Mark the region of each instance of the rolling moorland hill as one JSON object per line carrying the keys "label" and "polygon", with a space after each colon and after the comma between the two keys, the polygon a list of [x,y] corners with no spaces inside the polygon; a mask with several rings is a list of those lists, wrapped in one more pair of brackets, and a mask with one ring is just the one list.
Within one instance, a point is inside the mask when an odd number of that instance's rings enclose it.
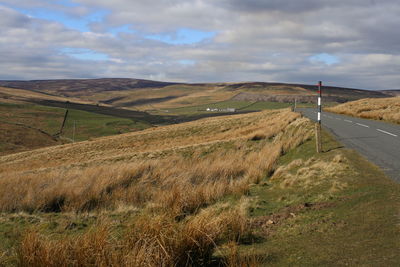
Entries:
{"label": "rolling moorland hill", "polygon": [[80,100],[82,99],[71,97],[66,97],[55,95],[50,94],[45,92],[34,91],[34,90],[14,88],[0,87],[0,102],[5,103],[24,103],[32,101],[40,101],[38,100],[44,101],[49,100],[61,102],[66,103],[64,102],[70,101],[76,103],[86,104],[91,103]]}
{"label": "rolling moorland hill", "polygon": [[[81,141],[97,137],[144,129],[153,125],[162,125],[179,123],[196,120],[205,117],[218,116],[232,114],[226,109],[234,109],[236,114],[275,108],[283,108],[292,105],[295,100],[299,103],[314,103],[316,99],[315,86],[295,84],[248,82],[242,83],[228,83],[194,84],[172,83],[132,79],[81,79],[75,80],[2,81],[0,84],[9,87],[0,87],[0,114],[8,134],[15,135],[0,139],[0,153],[4,154],[73,141]],[[324,102],[338,103],[366,97],[378,97],[389,96],[380,92],[354,89],[331,87],[324,87]],[[63,140],[53,140],[52,136],[59,132],[66,108],[70,111],[63,135]],[[36,139],[23,134],[24,128],[35,132]]]}
{"label": "rolling moorland hill", "polygon": [[399,234],[398,224],[399,186],[387,178],[382,172],[352,151],[343,148],[325,133],[323,137],[325,153],[314,154],[313,123],[288,109],[281,109],[205,119],[180,124],[149,128],[141,131],[94,139],[76,143],[38,149],[0,157],[0,265],[11,266],[260,266],[319,266],[356,265],[397,266],[399,262],[397,245]]}
{"label": "rolling moorland hill", "polygon": [[[86,102],[122,108],[145,110],[164,109],[199,105],[229,100],[252,101],[294,102],[295,97],[299,102],[315,102],[316,86],[299,84],[253,82],[231,83],[201,83],[195,84],[162,82],[133,79],[106,78],[101,79],[59,80],[13,81],[0,81],[0,86],[23,89],[61,97],[74,97]],[[386,97],[391,96],[382,92],[328,86],[324,86],[324,94],[326,101],[340,103],[363,98],[380,97]]]}

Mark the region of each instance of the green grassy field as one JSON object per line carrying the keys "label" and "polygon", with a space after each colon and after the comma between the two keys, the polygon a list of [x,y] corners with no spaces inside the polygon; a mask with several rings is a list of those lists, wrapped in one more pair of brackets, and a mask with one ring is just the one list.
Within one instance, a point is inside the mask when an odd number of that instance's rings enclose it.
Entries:
{"label": "green grassy field", "polygon": [[[97,137],[106,136],[124,133],[138,130],[142,130],[149,127],[150,125],[145,123],[129,119],[92,113],[78,110],[70,110],[68,116],[63,134],[64,137],[72,138],[74,134],[74,123],[75,125],[75,141],[81,141]],[[48,120],[48,125],[54,129],[57,129],[60,125],[54,120]]]}
{"label": "green grassy field", "polygon": [[[103,115],[89,112],[70,109],[68,115],[62,136],[66,142],[73,140],[78,141],[87,140],[93,138],[123,133],[133,131],[141,130],[149,127],[150,125],[142,122],[129,119],[112,116]],[[12,127],[24,128],[23,125],[42,130],[50,135],[54,135],[60,131],[61,126],[65,113],[65,109],[31,104],[22,104],[0,103],[0,121],[10,125],[15,124],[20,124]],[[11,149],[10,145],[3,144],[0,140],[0,148]],[[18,144],[19,140],[12,140]],[[18,138],[24,138],[22,136]]]}

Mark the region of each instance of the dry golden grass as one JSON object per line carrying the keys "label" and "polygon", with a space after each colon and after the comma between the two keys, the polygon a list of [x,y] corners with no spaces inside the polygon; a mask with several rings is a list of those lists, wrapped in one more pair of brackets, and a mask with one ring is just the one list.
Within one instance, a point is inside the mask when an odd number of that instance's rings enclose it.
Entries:
{"label": "dry golden grass", "polygon": [[338,178],[344,176],[342,175],[350,169],[350,167],[346,159],[343,155],[339,154],[334,157],[332,161],[319,160],[312,158],[304,162],[303,160],[299,159],[293,161],[287,165],[279,167],[271,178],[272,181],[276,181],[276,185],[282,188],[295,187],[299,187],[309,189],[324,184],[328,184],[330,188],[329,192],[334,193],[342,190],[347,187],[347,183]]}
{"label": "dry golden grass", "polygon": [[212,255],[219,241],[224,240],[239,241],[238,237],[246,230],[247,219],[238,208],[221,210],[214,208],[207,208],[197,215],[190,217],[183,221],[177,221],[168,214],[164,213],[153,215],[140,215],[129,228],[127,234],[119,238],[113,235],[107,226],[102,225],[91,231],[78,237],[61,239],[53,239],[39,235],[34,230],[25,234],[17,251],[18,261],[21,266],[203,266],[209,264]]}
{"label": "dry golden grass", "polygon": [[[177,97],[170,100],[155,103],[136,106],[133,108],[141,110],[156,109],[165,109],[183,107],[196,105],[200,105],[209,103],[213,103],[230,99],[232,97],[237,94],[234,92],[228,92],[224,90],[217,86],[209,85],[211,86],[198,87],[200,88],[193,87],[189,87],[184,90],[180,89],[176,94],[174,91],[173,86],[166,88],[165,89],[160,96],[175,96]],[[146,98],[147,92],[143,90],[143,96],[138,98]],[[175,94],[170,93],[171,89]]]}
{"label": "dry golden grass", "polygon": [[263,259],[265,257],[269,255],[262,255],[264,256],[259,255],[249,254],[248,255],[244,254],[239,251],[239,246],[237,242],[231,241],[226,244],[223,249],[225,249],[227,255],[224,259],[224,264],[225,266],[234,267],[257,267],[262,265]]}
{"label": "dry golden grass", "polygon": [[[137,88],[129,90],[114,91],[86,92],[79,91],[80,95],[80,99],[94,101],[104,103],[111,101],[111,105],[116,106],[122,106],[137,110],[145,110],[164,109],[198,105],[217,102],[227,100],[234,96],[238,92],[232,92],[224,90],[225,86],[216,84],[190,85],[181,84],[177,85],[170,85],[165,87],[145,88]],[[150,100],[150,102],[144,103],[140,102],[145,101]]]}
{"label": "dry golden grass", "polygon": [[390,98],[383,98],[363,99],[355,101],[345,103],[334,107],[329,108],[325,108],[325,110],[332,112],[364,118],[371,119],[379,120],[383,120],[400,124],[400,97],[394,97]]}
{"label": "dry golden grass", "polygon": [[[4,212],[28,211],[61,212],[115,211],[127,208],[135,210],[137,215],[127,233],[118,238],[106,227],[98,227],[88,233],[77,237],[52,240],[33,231],[24,236],[18,251],[18,263],[23,266],[185,266],[209,264],[211,256],[221,242],[238,242],[249,233],[245,199],[237,206],[231,207],[219,203],[226,195],[235,195],[239,198],[248,193],[250,185],[259,181],[274,170],[276,162],[282,154],[310,138],[313,127],[309,121],[288,110],[279,110],[207,119],[183,124],[156,128],[134,133],[26,152],[0,157],[0,210]],[[238,258],[233,249],[225,260],[227,266],[256,266],[257,259]]]}
{"label": "dry golden grass", "polygon": [[64,102],[69,101],[77,103],[87,104],[94,103],[90,101],[86,101],[78,98],[67,98],[59,96],[51,95],[34,91],[27,90],[23,89],[10,88],[4,87],[0,87],[0,99],[2,99],[2,102],[8,102],[15,103],[15,101],[23,101],[32,99],[39,100],[49,100],[60,101]]}
{"label": "dry golden grass", "polygon": [[165,155],[175,154],[185,150],[200,150],[201,148],[251,138],[255,132],[264,131],[265,138],[269,138],[279,133],[289,123],[297,119],[300,115],[286,111],[267,111],[258,113],[210,118],[188,123],[148,129],[143,131],[110,137],[101,138],[89,141],[48,148],[11,155],[0,158],[0,175],[5,172],[22,171],[27,170],[31,171],[46,168],[66,169],[75,166],[87,166],[92,165],[97,166],[118,161],[131,162],[138,159],[161,158]]}
{"label": "dry golden grass", "polygon": [[[247,192],[249,183],[256,183],[266,174],[272,171],[276,161],[282,153],[304,141],[309,135],[309,127],[304,127],[308,121],[289,111],[276,111],[255,114],[209,119],[182,125],[162,127],[137,133],[132,133],[116,137],[103,138],[92,141],[43,149],[1,157],[0,178],[0,210],[5,211],[89,211],[95,209],[113,209],[123,205],[161,209],[168,209],[177,216],[193,213],[203,206],[214,202],[227,194],[242,194]],[[254,135],[259,136],[259,131],[263,131],[262,140],[254,141]],[[274,138],[273,142],[269,142],[266,138]]]}

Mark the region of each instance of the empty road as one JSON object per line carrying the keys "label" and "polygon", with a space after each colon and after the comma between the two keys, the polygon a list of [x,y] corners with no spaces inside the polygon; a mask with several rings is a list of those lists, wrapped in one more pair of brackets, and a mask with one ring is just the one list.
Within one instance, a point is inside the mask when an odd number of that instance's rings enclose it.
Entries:
{"label": "empty road", "polygon": [[[338,141],[351,148],[357,151],[372,162],[379,166],[395,181],[400,182],[400,126],[384,122],[357,118],[348,116],[325,112],[322,112],[321,120],[323,127],[335,135]],[[312,120],[316,121],[317,117],[316,109],[305,108],[296,110]]]}

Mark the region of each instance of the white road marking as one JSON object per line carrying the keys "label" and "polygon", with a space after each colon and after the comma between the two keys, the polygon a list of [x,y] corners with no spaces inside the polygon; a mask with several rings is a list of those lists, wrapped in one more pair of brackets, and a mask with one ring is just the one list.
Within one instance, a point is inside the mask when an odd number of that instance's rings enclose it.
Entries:
{"label": "white road marking", "polygon": [[340,118],[336,118],[336,120],[342,120]]}
{"label": "white road marking", "polygon": [[350,123],[352,123],[352,121],[350,120],[345,120],[347,119],[343,120]]}
{"label": "white road marking", "polygon": [[364,124],[356,123],[358,125],[369,128],[369,126]]}
{"label": "white road marking", "polygon": [[396,137],[398,136],[394,134],[380,129],[376,129],[381,132],[392,136]]}

